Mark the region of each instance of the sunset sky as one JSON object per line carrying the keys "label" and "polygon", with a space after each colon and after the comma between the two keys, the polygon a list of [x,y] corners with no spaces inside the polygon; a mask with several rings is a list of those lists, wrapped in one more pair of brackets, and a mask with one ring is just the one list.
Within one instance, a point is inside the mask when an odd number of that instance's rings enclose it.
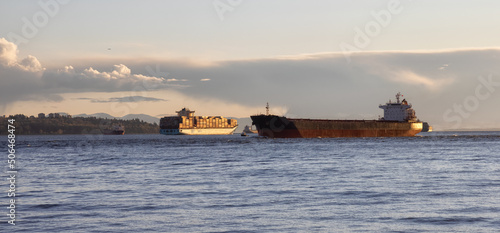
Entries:
{"label": "sunset sky", "polygon": [[35,115],[41,112],[65,112],[71,114],[107,113],[114,116],[142,113],[158,117],[175,112],[184,106],[196,111],[196,115],[221,115],[231,117],[244,117],[265,111],[264,107],[268,101],[273,113],[293,117],[340,119],[375,119],[384,113],[378,107],[399,92],[410,102],[421,120],[427,121],[437,129],[500,129],[500,24],[500,1],[432,0],[364,0],[350,1],[314,0],[184,0],[180,1],[126,0],[59,0],[17,1],[0,1],[0,115],[18,114]]}

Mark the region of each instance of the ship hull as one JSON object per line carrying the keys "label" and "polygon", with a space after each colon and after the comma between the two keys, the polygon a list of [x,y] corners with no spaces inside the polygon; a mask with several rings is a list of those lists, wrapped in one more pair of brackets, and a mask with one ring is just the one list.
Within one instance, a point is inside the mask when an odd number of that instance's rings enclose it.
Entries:
{"label": "ship hull", "polygon": [[106,135],[124,135],[125,131],[123,130],[115,130],[111,131],[109,130],[107,131],[103,131],[103,134]]}
{"label": "ship hull", "polygon": [[230,128],[193,128],[173,129],[162,129],[160,130],[160,134],[169,135],[228,135],[233,134],[237,127],[234,127]]}
{"label": "ship hull", "polygon": [[258,115],[256,116],[251,116],[252,120],[258,131],[259,136],[263,136],[273,138],[315,138],[319,137],[323,138],[342,137],[411,137],[422,131],[422,122],[402,122],[388,121],[366,120],[324,120],[302,119],[291,119],[284,117],[280,117],[272,115]]}

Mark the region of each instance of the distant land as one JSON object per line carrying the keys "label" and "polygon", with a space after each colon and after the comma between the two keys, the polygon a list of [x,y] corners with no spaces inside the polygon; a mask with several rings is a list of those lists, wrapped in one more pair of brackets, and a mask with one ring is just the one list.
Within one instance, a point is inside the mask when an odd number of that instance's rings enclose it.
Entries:
{"label": "distant land", "polygon": [[120,119],[115,119],[111,117],[106,118],[90,116],[86,117],[71,116],[66,114],[55,113],[51,113],[47,115],[40,113],[37,117],[33,116],[27,116],[20,114],[8,117],[2,116],[0,118],[0,134],[7,134],[8,132],[7,128],[9,119],[14,119],[15,133],[17,135],[43,135],[66,134],[105,134],[111,132],[114,126],[122,126],[125,130],[125,134],[154,134],[159,132],[159,127],[157,123],[152,123],[146,122],[137,118],[128,120]]}

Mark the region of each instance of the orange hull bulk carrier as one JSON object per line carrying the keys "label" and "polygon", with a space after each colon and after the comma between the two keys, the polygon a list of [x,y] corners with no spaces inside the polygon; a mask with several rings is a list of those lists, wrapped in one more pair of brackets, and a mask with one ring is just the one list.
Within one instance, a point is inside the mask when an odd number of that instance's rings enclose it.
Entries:
{"label": "orange hull bulk carrier", "polygon": [[269,106],[266,107],[267,111],[266,115],[263,114],[251,116],[252,124],[256,126],[259,136],[263,136],[271,138],[315,138],[319,137],[323,138],[338,137],[411,137],[422,131],[424,123],[417,119],[411,104],[408,104],[406,100],[400,101],[401,93],[396,94],[396,103],[389,102],[384,105],[378,106],[384,110],[384,117],[378,120],[332,120],[310,119],[293,119],[282,116],[272,115],[269,114]]}

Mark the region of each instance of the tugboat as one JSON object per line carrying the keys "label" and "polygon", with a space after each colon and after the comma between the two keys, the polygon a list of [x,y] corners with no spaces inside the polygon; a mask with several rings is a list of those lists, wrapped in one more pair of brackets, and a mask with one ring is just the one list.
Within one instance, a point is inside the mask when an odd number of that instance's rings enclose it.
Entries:
{"label": "tugboat", "polygon": [[242,130],[241,136],[248,136],[248,134],[257,134],[258,132],[257,130],[253,130],[252,131],[251,126],[246,125],[243,131]]}
{"label": "tugboat", "polygon": [[253,130],[251,127],[251,126],[246,125],[243,131],[244,132],[247,134],[257,134],[258,132],[257,130]]}
{"label": "tugboat", "polygon": [[103,134],[108,135],[123,135],[125,132],[125,128],[121,125],[114,125],[110,128],[112,129],[108,129],[102,130]]}

